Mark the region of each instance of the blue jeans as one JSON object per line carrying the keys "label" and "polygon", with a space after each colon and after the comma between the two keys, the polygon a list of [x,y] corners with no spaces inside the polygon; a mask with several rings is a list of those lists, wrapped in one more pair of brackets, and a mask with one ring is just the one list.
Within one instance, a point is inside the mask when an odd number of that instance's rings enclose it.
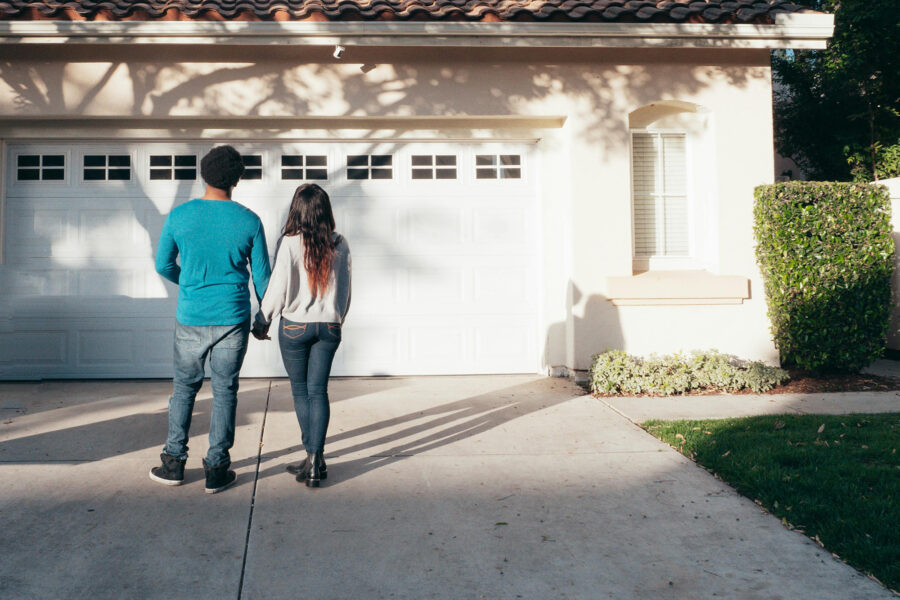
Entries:
{"label": "blue jeans", "polygon": [[290,380],[295,412],[300,426],[302,443],[307,453],[315,453],[323,450],[330,416],[330,410],[327,389],[333,358],[341,340],[341,325],[337,323],[297,323],[282,318],[279,330],[279,344],[284,365]]}
{"label": "blue jeans", "polygon": [[209,358],[213,399],[209,436],[209,448],[206,459],[207,463],[212,466],[230,462],[229,448],[233,447],[239,373],[247,350],[250,319],[241,324],[220,326],[187,326],[176,322],[174,353],[174,390],[169,402],[169,417],[168,438],[163,452],[178,458],[187,458],[189,433],[196,395],[203,383],[205,359]]}

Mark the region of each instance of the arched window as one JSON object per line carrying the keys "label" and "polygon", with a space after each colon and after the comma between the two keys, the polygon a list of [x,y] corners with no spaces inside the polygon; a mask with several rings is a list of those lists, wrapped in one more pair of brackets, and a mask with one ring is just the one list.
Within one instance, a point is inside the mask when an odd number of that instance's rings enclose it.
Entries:
{"label": "arched window", "polygon": [[698,105],[675,101],[663,101],[639,108],[628,115],[631,135],[631,182],[633,271],[709,268],[715,256],[713,240],[715,233],[711,220],[714,206],[710,200],[714,189],[709,111]]}

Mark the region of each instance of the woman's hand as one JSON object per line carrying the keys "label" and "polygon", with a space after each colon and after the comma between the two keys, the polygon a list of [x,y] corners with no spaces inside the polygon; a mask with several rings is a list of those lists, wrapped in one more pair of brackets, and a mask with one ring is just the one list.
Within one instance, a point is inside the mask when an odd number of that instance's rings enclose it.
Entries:
{"label": "woman's hand", "polygon": [[269,327],[267,326],[262,326],[258,321],[254,321],[251,330],[252,335],[258,340],[271,340],[270,336],[267,334]]}

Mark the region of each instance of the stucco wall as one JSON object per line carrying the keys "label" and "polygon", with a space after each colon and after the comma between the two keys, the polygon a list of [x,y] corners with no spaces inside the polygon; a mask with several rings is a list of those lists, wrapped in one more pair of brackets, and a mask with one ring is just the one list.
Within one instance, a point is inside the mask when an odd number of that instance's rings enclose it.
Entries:
{"label": "stucco wall", "polygon": [[[773,181],[770,69],[767,50],[554,50],[349,48],[341,62],[330,57],[331,48],[196,48],[159,46],[108,48],[74,46],[69,48],[17,47],[0,64],[0,137],[182,136],[208,138],[230,129],[230,136],[339,137],[539,138],[542,229],[542,319],[545,365],[587,369],[592,354],[613,347],[640,354],[713,347],[745,357],[774,361],[778,357],[769,337],[762,287],[753,254],[752,223],[753,186]],[[711,212],[705,233],[713,245],[709,269],[717,274],[748,277],[751,297],[735,305],[615,306],[608,301],[607,276],[631,276],[629,114],[644,105],[675,100],[701,106],[709,115],[714,150],[693,166],[709,178]],[[263,119],[297,118],[278,127]],[[565,117],[533,122],[508,117]],[[434,118],[407,125],[404,118]],[[84,117],[102,118],[85,124]]]}

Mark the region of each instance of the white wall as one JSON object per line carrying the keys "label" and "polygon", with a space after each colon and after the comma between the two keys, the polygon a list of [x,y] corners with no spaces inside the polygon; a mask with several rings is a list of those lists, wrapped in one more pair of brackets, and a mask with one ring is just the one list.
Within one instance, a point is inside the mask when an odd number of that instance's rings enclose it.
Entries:
{"label": "white wall", "polygon": [[[766,50],[653,50],[581,49],[554,50],[349,48],[342,62],[330,58],[330,48],[201,48],[158,46],[139,48],[21,48],[0,67],[0,139],[127,136],[142,138],[275,137],[320,139],[539,138],[542,233],[542,302],[545,366],[588,369],[592,354],[613,347],[640,354],[713,347],[748,358],[776,361],[778,356],[770,339],[761,282],[753,254],[752,217],[753,187],[773,181],[770,60]],[[709,173],[715,243],[710,251],[716,274],[749,278],[751,298],[734,305],[614,306],[608,299],[608,276],[632,276],[628,115],[658,101],[680,101],[703,106],[714,123],[712,152],[696,168]]]}

